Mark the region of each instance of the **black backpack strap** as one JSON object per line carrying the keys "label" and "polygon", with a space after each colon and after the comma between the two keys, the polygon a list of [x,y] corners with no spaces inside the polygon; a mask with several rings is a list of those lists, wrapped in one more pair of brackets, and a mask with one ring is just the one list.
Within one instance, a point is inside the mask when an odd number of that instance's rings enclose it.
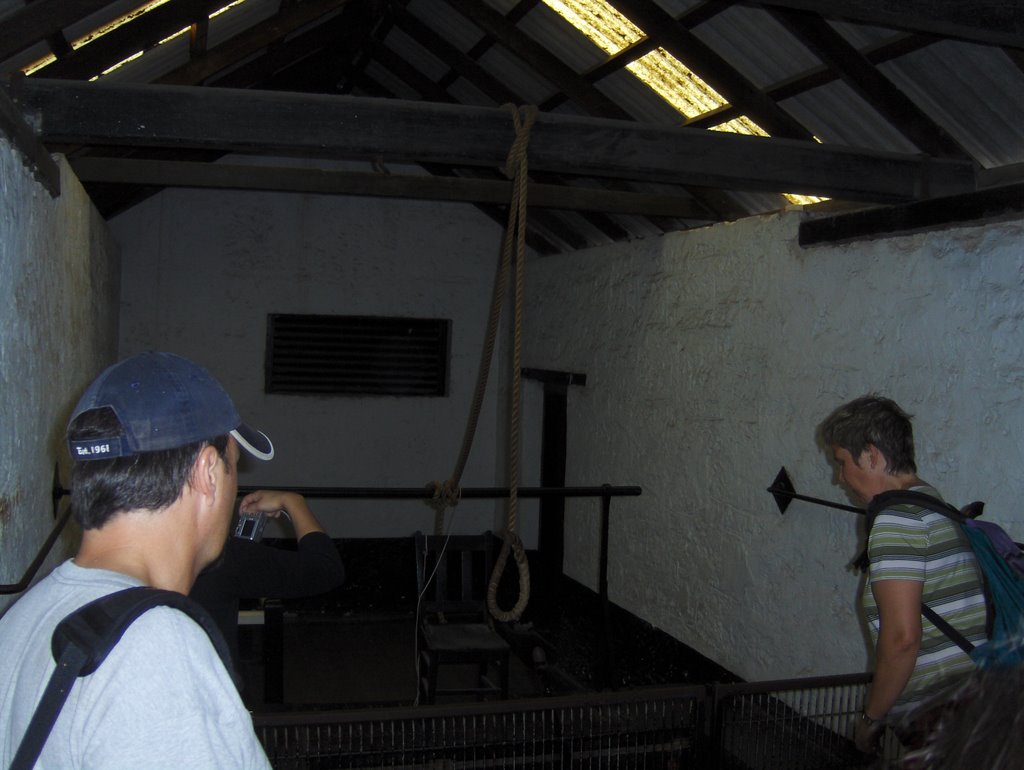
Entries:
{"label": "black backpack strap", "polygon": [[928,605],[923,602],[921,603],[922,614],[926,617],[941,631],[950,639],[958,645],[965,653],[969,654],[975,649],[975,645],[971,642]]}
{"label": "black backpack strap", "polygon": [[[871,501],[867,508],[867,512],[869,525],[873,523],[876,516],[885,509],[898,505],[908,505],[928,509],[946,516],[961,524],[968,518],[961,511],[950,504],[934,496],[912,490],[891,490],[876,495]],[[971,506],[977,506],[981,503],[972,503]]]}
{"label": "black backpack strap", "polygon": [[57,664],[11,764],[11,770],[28,770],[33,767],[72,688],[76,678],[93,673],[117,644],[126,630],[137,618],[155,606],[169,606],[184,612],[203,628],[233,679],[237,679],[226,643],[221,633],[205,610],[187,597],[177,592],[146,587],[135,587],[116,592],[92,601],[66,616],[57,626],[51,639],[51,649]]}

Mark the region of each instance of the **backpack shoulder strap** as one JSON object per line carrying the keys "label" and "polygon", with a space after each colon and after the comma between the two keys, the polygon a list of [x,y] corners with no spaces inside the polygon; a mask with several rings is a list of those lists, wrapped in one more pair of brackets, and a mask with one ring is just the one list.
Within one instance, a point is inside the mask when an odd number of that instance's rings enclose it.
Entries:
{"label": "backpack shoulder strap", "polygon": [[870,522],[882,511],[897,505],[907,505],[930,510],[941,514],[962,524],[967,518],[960,510],[941,499],[925,493],[912,490],[893,490],[878,494],[871,501],[867,509]]}
{"label": "backpack shoulder strap", "polygon": [[[908,505],[936,512],[962,525],[967,521],[980,515],[983,505],[979,502],[972,503],[961,511],[945,501],[928,494],[912,490],[892,490],[875,495],[868,507],[868,527],[874,521],[874,517],[883,510],[898,505]],[[923,613],[933,624],[966,653],[970,654],[976,648],[971,642],[928,605],[922,601],[921,608]]]}
{"label": "backpack shoulder strap", "polygon": [[57,626],[51,639],[51,650],[57,664],[12,762],[11,770],[33,767],[77,677],[90,675],[99,667],[132,623],[151,608],[158,606],[169,606],[186,613],[203,628],[228,671],[235,679],[235,673],[227,646],[219,629],[203,608],[187,597],[177,592],[146,587],[133,587],[107,595],[88,603],[66,616]]}

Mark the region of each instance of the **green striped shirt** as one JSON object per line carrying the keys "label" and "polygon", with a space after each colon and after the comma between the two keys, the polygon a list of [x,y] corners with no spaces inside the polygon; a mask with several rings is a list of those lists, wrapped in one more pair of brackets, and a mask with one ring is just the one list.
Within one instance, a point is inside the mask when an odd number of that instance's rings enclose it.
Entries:
{"label": "green striped shirt", "polygon": [[[941,514],[913,506],[896,506],[878,513],[868,540],[869,578],[863,597],[863,605],[876,646],[881,617],[871,587],[875,582],[887,580],[913,580],[923,583],[921,599],[975,645],[986,641],[985,623],[986,619],[984,595],[974,554],[959,525]],[[893,717],[904,713],[974,668],[974,663],[956,644],[922,615],[922,639],[915,668],[907,684],[890,713]],[[935,490],[926,486],[914,489],[937,497]]]}

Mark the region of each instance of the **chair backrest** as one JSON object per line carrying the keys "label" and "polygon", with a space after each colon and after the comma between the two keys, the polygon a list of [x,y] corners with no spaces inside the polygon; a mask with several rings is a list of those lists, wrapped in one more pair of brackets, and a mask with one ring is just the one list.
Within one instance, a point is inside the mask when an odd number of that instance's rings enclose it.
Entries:
{"label": "chair backrest", "polygon": [[486,595],[492,569],[494,540],[491,531],[477,535],[458,535],[448,536],[415,534],[418,594],[422,594],[421,607],[424,618],[429,613],[444,613],[449,620],[463,614],[479,621],[487,617]]}

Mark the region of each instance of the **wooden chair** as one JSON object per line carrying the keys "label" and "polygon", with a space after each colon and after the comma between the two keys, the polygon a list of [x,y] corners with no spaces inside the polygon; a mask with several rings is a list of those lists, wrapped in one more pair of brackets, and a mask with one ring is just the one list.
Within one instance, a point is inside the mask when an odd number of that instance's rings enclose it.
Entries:
{"label": "wooden chair", "polygon": [[[418,627],[420,702],[434,703],[438,695],[475,695],[478,701],[490,696],[508,697],[510,646],[495,630],[486,605],[486,595],[493,564],[493,538],[491,532],[476,536],[427,536],[418,531],[415,535],[418,592],[421,596]],[[443,666],[461,666],[463,671],[451,671],[452,675],[464,674],[468,665],[475,665],[474,678],[439,688],[439,669]],[[497,682],[490,678],[491,667],[496,671]]]}

